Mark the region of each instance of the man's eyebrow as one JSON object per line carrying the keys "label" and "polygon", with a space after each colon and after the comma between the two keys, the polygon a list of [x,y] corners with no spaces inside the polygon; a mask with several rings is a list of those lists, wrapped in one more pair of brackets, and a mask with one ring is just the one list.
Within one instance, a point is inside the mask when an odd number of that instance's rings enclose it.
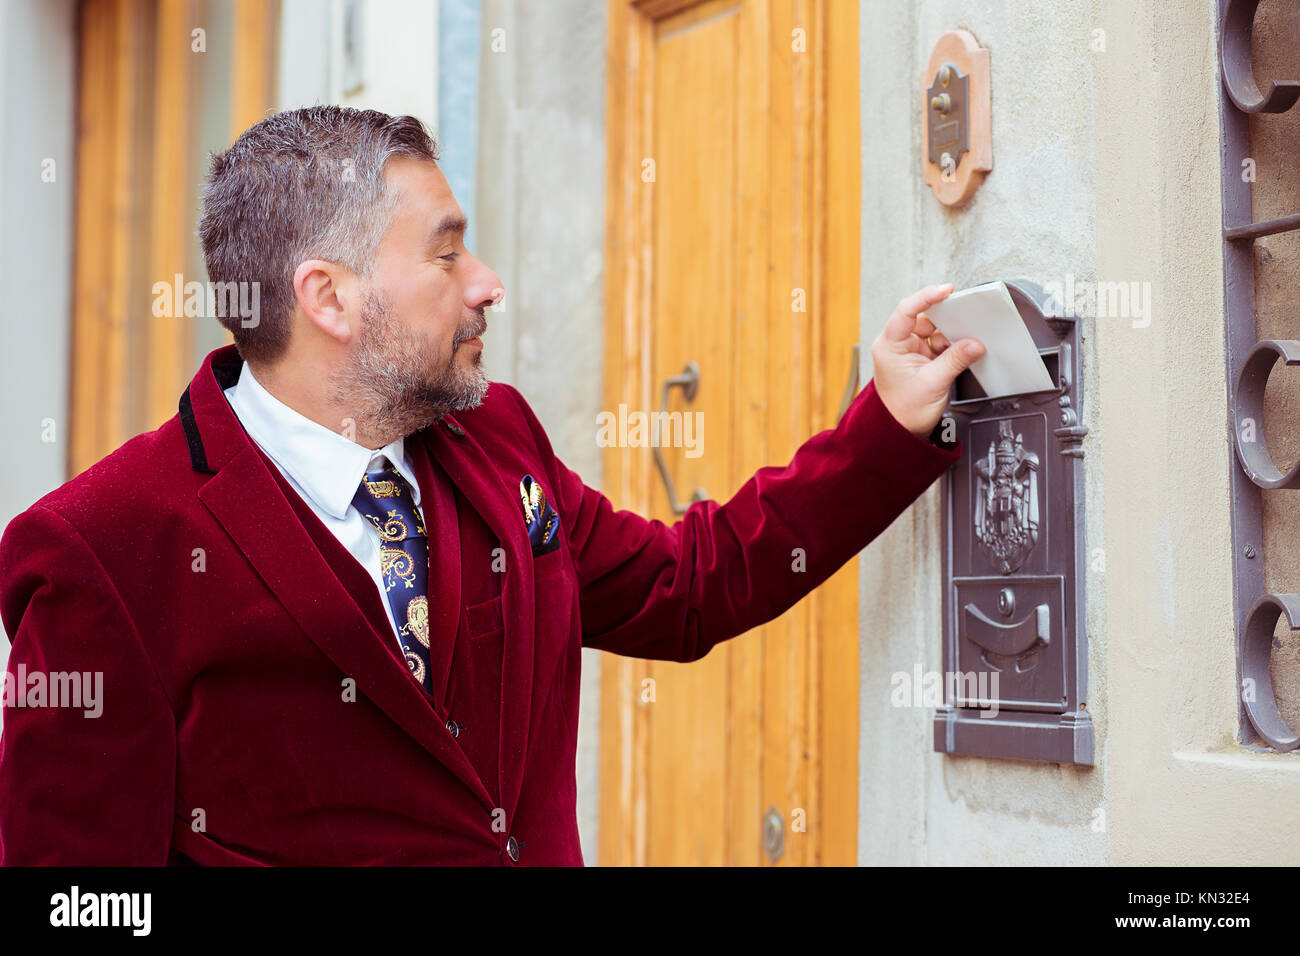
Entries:
{"label": "man's eyebrow", "polygon": [[453,233],[463,235],[468,226],[468,222],[465,216],[448,213],[429,234],[428,241],[430,245],[446,234]]}

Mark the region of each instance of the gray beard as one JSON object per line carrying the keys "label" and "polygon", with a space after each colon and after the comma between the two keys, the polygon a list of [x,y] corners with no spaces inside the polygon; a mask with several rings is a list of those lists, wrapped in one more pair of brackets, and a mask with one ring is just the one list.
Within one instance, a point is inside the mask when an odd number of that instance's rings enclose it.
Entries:
{"label": "gray beard", "polygon": [[430,377],[438,359],[428,342],[389,317],[386,300],[368,290],[364,295],[361,329],[357,346],[347,364],[332,375],[330,383],[335,399],[342,407],[353,409],[357,434],[368,436],[377,448],[418,431],[438,421],[445,413],[475,408],[484,401],[489,383],[481,367],[481,351],[474,352],[472,369],[459,365],[454,347],[484,331],[481,310],[473,322],[458,329],[450,361]]}

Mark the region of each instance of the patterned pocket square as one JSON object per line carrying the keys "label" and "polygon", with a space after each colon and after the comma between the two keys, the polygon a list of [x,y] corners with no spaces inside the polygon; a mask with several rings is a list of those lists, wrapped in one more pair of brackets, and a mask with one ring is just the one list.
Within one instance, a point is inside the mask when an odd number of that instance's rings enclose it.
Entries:
{"label": "patterned pocket square", "polygon": [[558,549],[560,545],[558,516],[547,500],[546,494],[540,483],[529,474],[524,476],[520,483],[520,492],[524,516],[533,556],[537,557]]}

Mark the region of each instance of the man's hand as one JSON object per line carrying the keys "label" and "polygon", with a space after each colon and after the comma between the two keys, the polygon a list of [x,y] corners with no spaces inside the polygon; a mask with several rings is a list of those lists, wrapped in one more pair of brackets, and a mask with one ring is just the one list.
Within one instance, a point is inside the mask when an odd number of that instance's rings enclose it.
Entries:
{"label": "man's hand", "polygon": [[929,286],[901,300],[872,347],[875,386],[880,399],[895,419],[919,437],[927,438],[938,422],[947,404],[949,388],[956,376],[985,354],[985,347],[977,340],[969,337],[950,344],[931,322],[923,310],[947,297],[953,290],[952,284]]}

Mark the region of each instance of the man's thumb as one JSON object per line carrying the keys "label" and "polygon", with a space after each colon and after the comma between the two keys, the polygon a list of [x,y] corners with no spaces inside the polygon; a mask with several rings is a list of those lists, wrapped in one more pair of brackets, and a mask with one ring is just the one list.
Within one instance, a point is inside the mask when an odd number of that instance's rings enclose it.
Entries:
{"label": "man's thumb", "polygon": [[940,359],[946,366],[943,370],[944,378],[950,383],[963,371],[985,354],[985,347],[977,339],[967,338],[951,344],[949,348],[945,350]]}

